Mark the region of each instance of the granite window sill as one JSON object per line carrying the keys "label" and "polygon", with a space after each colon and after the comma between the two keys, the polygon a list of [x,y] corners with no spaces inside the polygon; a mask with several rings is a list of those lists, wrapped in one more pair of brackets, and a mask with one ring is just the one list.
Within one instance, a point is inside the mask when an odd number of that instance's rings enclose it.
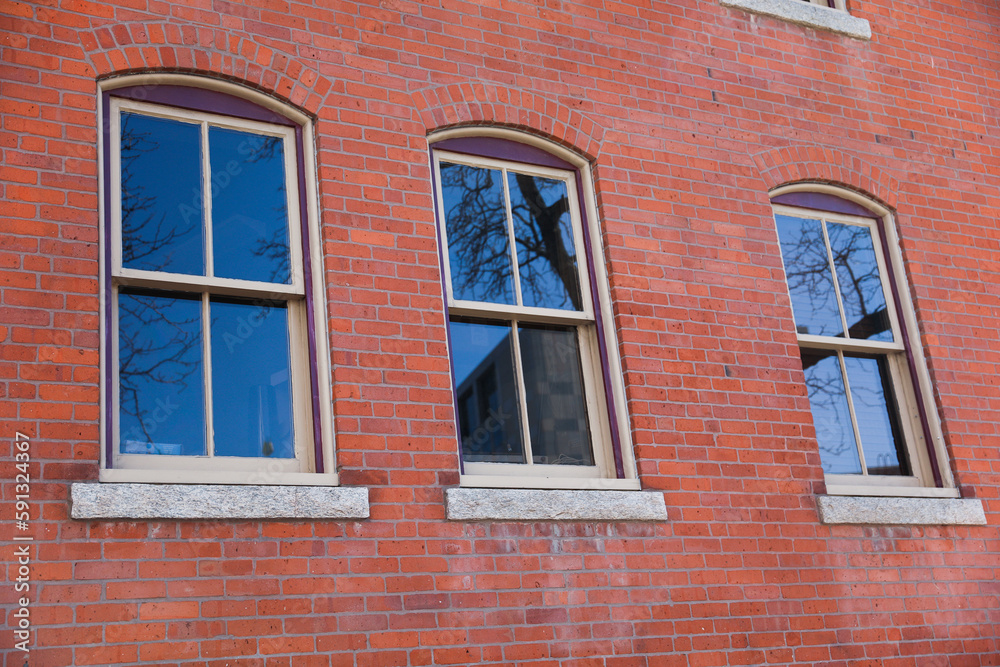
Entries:
{"label": "granite window sill", "polygon": [[84,520],[203,519],[241,520],[257,519],[364,519],[369,517],[368,489],[363,487],[150,484],[135,483],[73,483],[71,487],[71,518]]}
{"label": "granite window sill", "polygon": [[784,20],[809,27],[825,30],[863,40],[870,40],[872,36],[871,27],[867,20],[852,16],[844,11],[812,4],[798,0],[721,0],[721,5]]}
{"label": "granite window sill", "polygon": [[667,521],[667,513],[663,494],[659,492],[604,490],[557,490],[470,488],[451,488],[446,490],[446,511],[448,520],[472,521]]}
{"label": "granite window sill", "polygon": [[892,497],[850,496],[828,496],[818,496],[818,509],[821,523],[829,525],[983,525],[987,524],[982,502],[977,499]]}

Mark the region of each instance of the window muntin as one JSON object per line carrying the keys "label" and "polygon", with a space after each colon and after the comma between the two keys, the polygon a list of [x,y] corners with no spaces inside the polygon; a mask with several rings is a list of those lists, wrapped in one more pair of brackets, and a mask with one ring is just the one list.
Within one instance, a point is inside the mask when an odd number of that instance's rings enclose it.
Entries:
{"label": "window muntin", "polygon": [[907,353],[884,254],[879,220],[775,205],[775,218],[800,348],[800,352],[823,468],[829,484],[854,484],[864,482],[887,486],[915,486],[931,483],[925,438],[906,357]]}
{"label": "window muntin", "polygon": [[[316,471],[305,280],[304,275],[296,136],[294,127],[134,101],[112,95],[109,103],[111,280],[112,420],[112,468],[185,471],[192,482],[199,471],[267,472],[252,481],[280,481],[280,474]],[[248,481],[249,477],[218,477],[212,472],[204,481]]]}
{"label": "window muntin", "polygon": [[614,477],[614,466],[606,435],[609,431],[586,256],[575,172],[560,169],[436,150],[434,154],[450,324],[449,333],[464,472],[468,475]]}

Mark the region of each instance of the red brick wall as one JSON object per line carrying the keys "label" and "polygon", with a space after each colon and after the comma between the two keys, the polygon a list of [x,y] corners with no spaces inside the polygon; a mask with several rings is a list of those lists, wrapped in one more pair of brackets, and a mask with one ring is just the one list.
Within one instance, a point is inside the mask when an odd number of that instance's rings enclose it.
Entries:
{"label": "red brick wall", "polygon": [[[874,38],[862,42],[724,8],[713,0],[620,3],[543,1],[273,3],[11,0],[0,4],[0,443],[3,540],[14,532],[14,433],[29,434],[32,444],[32,665],[408,665],[493,663],[527,665],[1000,665],[1000,500],[1000,173],[998,8],[988,2],[852,2],[852,13],[870,20]],[[97,78],[147,70],[207,73],[267,91],[315,115],[338,454],[342,483],[371,487],[372,519],[358,522],[77,522],[68,519],[68,482],[97,479],[99,446]],[[443,489],[458,484],[458,461],[426,142],[428,131],[463,122],[519,127],[573,148],[592,160],[635,451],[643,487],[664,491],[670,521],[662,524],[458,523],[444,521]],[[776,185],[802,179],[832,181],[863,192],[894,209],[908,278],[951,465],[964,495],[984,499],[986,527],[832,527],[820,525],[814,505],[823,485],[767,191]],[[0,588],[8,628],[16,627],[13,544],[6,543],[8,582]],[[8,666],[24,664],[6,628],[0,635]]]}

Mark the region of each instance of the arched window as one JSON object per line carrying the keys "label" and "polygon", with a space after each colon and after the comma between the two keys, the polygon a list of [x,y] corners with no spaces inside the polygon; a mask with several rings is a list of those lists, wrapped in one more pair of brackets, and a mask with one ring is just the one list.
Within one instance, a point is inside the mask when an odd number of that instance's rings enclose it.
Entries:
{"label": "arched window", "polygon": [[934,433],[939,432],[929,397],[929,386],[903,278],[901,260],[896,252],[889,212],[855,194],[827,186],[799,184],[772,192],[772,201],[800,350],[801,360],[823,468],[829,493],[917,495],[957,495],[950,485],[949,472],[939,465]]}
{"label": "arched window", "polygon": [[563,488],[638,488],[625,430],[622,394],[613,337],[604,278],[593,208],[587,205],[592,193],[585,162],[521,133],[479,130],[436,135],[432,147],[445,289],[449,318],[449,341],[463,469],[463,486],[517,486]]}
{"label": "arched window", "polygon": [[237,86],[198,78],[166,75],[106,81],[102,91],[104,177],[105,181],[103,266],[106,318],[106,446],[102,480],[237,483],[331,483],[332,442],[324,309],[317,262],[318,238],[314,186],[308,178],[311,146],[309,119],[297,111]]}

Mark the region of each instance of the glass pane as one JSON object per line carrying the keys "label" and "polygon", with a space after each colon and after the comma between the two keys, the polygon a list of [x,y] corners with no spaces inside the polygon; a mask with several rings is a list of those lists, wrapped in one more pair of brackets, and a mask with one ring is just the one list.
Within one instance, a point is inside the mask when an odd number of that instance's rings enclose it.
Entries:
{"label": "glass pane", "polygon": [[212,395],[215,456],[294,458],[287,307],[282,303],[262,304],[213,299],[211,303]]}
{"label": "glass pane", "polygon": [[571,217],[569,210],[566,183],[562,181],[508,172],[508,180],[518,257],[519,274],[523,305],[568,310],[582,310],[581,296]]}
{"label": "glass pane", "polygon": [[533,462],[537,464],[594,465],[589,431],[579,348],[576,329],[562,327],[520,326],[519,333]]}
{"label": "glass pane", "polygon": [[905,457],[899,455],[902,443],[896,418],[896,410],[886,358],[854,357],[845,355],[845,364],[867,468],[870,475],[898,475],[909,474],[905,467]]}
{"label": "glass pane", "polygon": [[206,431],[201,328],[201,302],[199,298],[167,292],[123,291],[118,295],[119,394],[120,453],[128,454],[206,455]]}
{"label": "glass pane", "polygon": [[442,162],[440,170],[447,235],[452,288],[455,299],[507,304],[515,303],[506,211],[501,171]]}
{"label": "glass pane", "polygon": [[127,268],[204,276],[203,200],[200,135],[199,125],[124,112],[121,116],[121,196],[122,264]]}
{"label": "glass pane", "polygon": [[829,474],[861,474],[862,470],[859,457],[844,384],[838,357],[835,351],[801,349],[801,356],[808,394],[817,437],[823,470]]}
{"label": "glass pane", "polygon": [[785,270],[798,333],[842,337],[843,325],[839,313],[828,255],[820,221],[780,215],[776,215],[777,226]]}
{"label": "glass pane", "polygon": [[463,459],[470,462],[524,463],[519,407],[513,357],[510,326],[474,322],[452,321],[450,325],[450,339],[458,409]]}
{"label": "glass pane", "polygon": [[209,147],[212,178],[212,207],[214,272],[215,276],[286,284],[291,283],[288,211],[283,143],[282,138],[214,127],[209,129]]}
{"label": "glass pane", "polygon": [[849,338],[883,341],[893,341],[886,302],[870,230],[866,227],[836,223],[827,223],[827,231],[831,246],[843,305],[849,329],[848,334]]}

